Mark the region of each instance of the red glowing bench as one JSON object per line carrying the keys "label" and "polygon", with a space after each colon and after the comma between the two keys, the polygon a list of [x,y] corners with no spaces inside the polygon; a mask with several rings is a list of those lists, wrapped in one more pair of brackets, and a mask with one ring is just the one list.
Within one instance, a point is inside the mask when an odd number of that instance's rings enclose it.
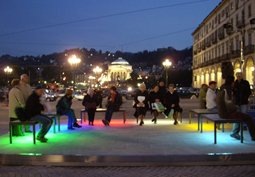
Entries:
{"label": "red glowing bench", "polygon": [[[84,117],[84,122],[86,122],[86,112],[88,112],[84,109],[81,109],[80,114],[81,123],[82,125],[82,121],[83,117]],[[120,109],[117,111],[115,112],[123,112],[123,122],[125,125],[126,119],[126,110],[124,109]],[[97,107],[96,112],[104,112],[105,114],[106,110],[107,109],[102,108],[98,108]],[[84,116],[82,116],[82,112],[83,114]]]}

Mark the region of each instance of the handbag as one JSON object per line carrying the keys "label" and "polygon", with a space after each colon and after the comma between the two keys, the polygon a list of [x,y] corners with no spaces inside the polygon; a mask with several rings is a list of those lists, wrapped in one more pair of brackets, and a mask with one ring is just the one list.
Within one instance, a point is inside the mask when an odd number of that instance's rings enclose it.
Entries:
{"label": "handbag", "polygon": [[15,110],[15,112],[17,116],[20,121],[27,121],[28,119],[24,108],[20,107],[16,107]]}
{"label": "handbag", "polygon": [[154,105],[155,106],[157,111],[160,112],[166,111],[165,110],[166,108],[164,106],[161,102],[155,102]]}

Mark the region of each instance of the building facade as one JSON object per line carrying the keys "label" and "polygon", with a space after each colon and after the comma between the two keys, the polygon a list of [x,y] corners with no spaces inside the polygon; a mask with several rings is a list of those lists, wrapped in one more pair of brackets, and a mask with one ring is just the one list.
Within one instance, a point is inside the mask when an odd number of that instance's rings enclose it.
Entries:
{"label": "building facade", "polygon": [[192,34],[193,38],[193,64],[192,68],[193,72],[193,87],[200,88],[203,83],[207,84],[211,81],[216,81],[219,88],[224,82],[222,78],[221,64],[228,61],[232,63],[234,69],[234,73],[242,71],[243,73],[243,77],[252,85],[254,85],[254,72],[255,52],[254,48],[255,40],[255,24],[250,24],[255,22],[255,0],[222,0],[219,4],[203,21]]}

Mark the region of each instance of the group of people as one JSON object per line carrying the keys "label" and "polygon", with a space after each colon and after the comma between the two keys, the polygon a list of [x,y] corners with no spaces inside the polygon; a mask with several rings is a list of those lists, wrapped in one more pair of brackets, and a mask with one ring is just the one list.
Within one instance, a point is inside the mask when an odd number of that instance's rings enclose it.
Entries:
{"label": "group of people", "polygon": [[[145,84],[141,84],[138,91],[135,96],[133,106],[136,110],[134,116],[140,119],[140,121],[139,125],[141,126],[145,123],[144,122],[143,120],[146,114],[146,113],[149,109],[151,110],[151,114],[153,114],[152,123],[153,121],[156,125],[158,115],[161,113],[168,117],[172,109],[173,111],[174,126],[178,124],[178,113],[181,109],[179,103],[179,97],[178,93],[173,89],[175,88],[174,84],[170,84],[169,87],[169,91],[167,91],[164,85],[164,82],[160,82],[160,84],[153,87],[153,92],[152,90],[149,94],[146,90],[146,86]],[[160,102],[166,109],[161,112],[153,107],[154,104]]]}
{"label": "group of people", "polygon": [[[244,130],[247,130],[247,125],[252,140],[255,141],[255,125],[253,120],[251,116],[247,114],[248,108],[248,100],[251,93],[250,85],[248,81],[244,80],[241,72],[236,72],[236,82],[234,76],[228,76],[225,81],[225,82],[216,93],[217,83],[214,81],[209,82],[209,87],[205,84],[203,84],[201,90],[199,94],[199,103],[201,109],[207,109],[213,112],[218,112],[220,118],[227,119],[242,119],[244,123]],[[241,138],[239,134],[240,130],[240,123],[234,123],[233,127],[232,132],[230,136],[236,139],[240,140]]]}

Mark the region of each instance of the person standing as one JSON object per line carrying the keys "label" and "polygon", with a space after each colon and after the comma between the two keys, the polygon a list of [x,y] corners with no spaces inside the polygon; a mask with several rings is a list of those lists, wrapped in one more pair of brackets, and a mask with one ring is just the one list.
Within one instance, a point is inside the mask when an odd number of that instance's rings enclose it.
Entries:
{"label": "person standing", "polygon": [[[234,86],[234,77],[232,76],[228,76],[226,79],[225,84],[224,84],[221,86],[219,91],[218,91],[216,100],[219,117],[223,119],[241,119],[247,124],[251,138],[252,141],[255,141],[255,125],[251,116],[247,114],[237,111],[237,107],[236,106],[233,102],[233,93],[232,89]],[[235,131],[237,132],[233,132],[230,136],[236,139],[240,140],[241,136],[237,133],[239,133],[240,129],[239,129]]]}
{"label": "person standing", "polygon": [[96,95],[98,99],[99,104],[99,108],[103,108],[102,107],[103,93],[102,88],[98,88],[98,91],[97,89]]}
{"label": "person standing", "polygon": [[153,117],[152,122],[154,122],[154,124],[156,124],[158,115],[159,115],[159,112],[157,110],[153,110],[152,105],[153,104],[156,102],[161,102],[161,103],[163,102],[163,98],[161,96],[159,92],[159,86],[157,85],[155,85],[153,89],[154,90],[150,92],[149,96],[149,100],[151,109],[151,113],[153,113]]}
{"label": "person standing", "polygon": [[94,119],[97,106],[98,102],[98,99],[96,94],[94,94],[94,90],[91,88],[89,88],[87,94],[88,95],[85,95],[83,100],[82,105],[85,106],[85,109],[87,112],[88,113],[89,125],[94,125]]}
{"label": "person standing", "polygon": [[[20,86],[20,82],[19,79],[13,79],[11,83],[11,84],[13,88],[10,90],[9,95],[9,113],[10,121],[14,121],[19,119],[18,118],[15,112],[15,108],[17,107],[21,107],[24,108],[25,106],[25,102],[21,92]],[[24,136],[24,134],[22,130],[23,129],[22,127],[24,126],[20,125],[14,125],[13,128],[13,136]]]}
{"label": "person standing", "polygon": [[64,115],[68,116],[68,129],[70,130],[74,130],[73,126],[74,127],[80,128],[83,126],[80,126],[77,122],[77,120],[73,109],[71,109],[72,102],[73,96],[72,98],[73,90],[69,89],[66,89],[65,94],[58,102],[56,106],[57,114]]}
{"label": "person standing", "polygon": [[43,125],[42,126],[39,131],[36,139],[42,142],[47,142],[48,140],[45,136],[49,130],[53,122],[54,121],[50,118],[40,113],[45,110],[46,110],[46,107],[40,103],[40,98],[43,94],[43,87],[41,86],[37,86],[30,96],[27,99],[26,105],[25,107],[26,115],[28,116],[28,120],[36,121]]}
{"label": "person standing", "polygon": [[[20,86],[21,92],[23,96],[25,103],[27,99],[32,93],[33,92],[31,86],[29,84],[29,76],[28,78],[27,74],[22,74],[20,77]],[[25,128],[25,132],[27,132],[31,133],[32,131],[30,129],[30,125],[26,125]]]}
{"label": "person standing", "polygon": [[166,104],[167,110],[165,112],[167,116],[170,112],[172,108],[174,111],[173,117],[174,121],[174,125],[177,125],[178,123],[177,118],[178,120],[178,111],[180,110],[179,101],[180,101],[178,93],[173,89],[175,88],[174,84],[170,84],[169,87],[169,92],[167,92],[166,97]]}
{"label": "person standing", "polygon": [[[237,79],[234,86],[233,91],[235,98],[235,103],[238,108],[238,111],[243,113],[247,113],[248,107],[248,100],[251,93],[250,85],[248,81],[243,79],[242,72],[237,72],[236,75]],[[234,123],[233,128],[233,133],[240,129],[240,125],[238,123]],[[244,122],[244,130],[247,130],[247,126]]]}
{"label": "person standing", "polygon": [[210,81],[209,83],[209,87],[206,94],[206,108],[210,111],[218,112],[217,111],[216,95],[216,94],[215,90],[217,86],[216,84],[218,84],[214,81]]}
{"label": "person standing", "polygon": [[110,95],[108,97],[107,102],[107,106],[106,104],[107,109],[105,115],[105,119],[102,119],[102,121],[105,126],[109,126],[112,116],[113,112],[117,111],[119,110],[121,105],[122,105],[122,97],[117,91],[116,87],[112,86],[110,89]]}
{"label": "person standing", "polygon": [[146,90],[146,85],[143,83],[142,83],[139,88],[139,90],[136,94],[134,100],[136,107],[136,111],[135,115],[136,114],[139,119],[140,117],[140,124],[138,125],[142,126],[144,123],[144,121],[143,120],[149,107],[148,103],[149,99],[149,95],[147,91]]}
{"label": "person standing", "polygon": [[199,100],[199,109],[206,109],[206,94],[208,87],[208,85],[206,84],[202,84],[201,89],[199,93],[198,102]]}

